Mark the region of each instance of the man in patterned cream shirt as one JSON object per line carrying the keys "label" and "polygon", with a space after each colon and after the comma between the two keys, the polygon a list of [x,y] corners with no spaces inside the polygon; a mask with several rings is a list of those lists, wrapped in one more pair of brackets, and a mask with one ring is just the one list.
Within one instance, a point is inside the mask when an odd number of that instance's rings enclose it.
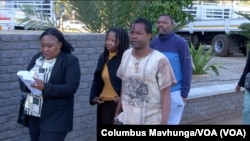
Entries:
{"label": "man in patterned cream shirt", "polygon": [[129,125],[162,124],[166,124],[167,122],[170,109],[170,87],[176,83],[176,80],[169,62],[167,58],[163,54],[156,50],[154,50],[149,47],[149,43],[152,36],[152,24],[147,20],[142,18],[138,18],[132,23],[130,31],[130,43],[133,48],[127,49],[123,55],[122,61],[119,67],[116,75],[122,79],[122,85],[121,100],[117,107],[115,120]]}

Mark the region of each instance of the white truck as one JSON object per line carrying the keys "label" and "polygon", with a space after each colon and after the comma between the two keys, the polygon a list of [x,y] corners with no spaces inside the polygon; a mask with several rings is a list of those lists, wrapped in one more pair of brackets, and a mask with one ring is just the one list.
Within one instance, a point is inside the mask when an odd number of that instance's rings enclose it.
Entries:
{"label": "white truck", "polygon": [[183,37],[190,43],[192,42],[195,47],[199,47],[199,45],[205,45],[205,47],[212,47],[216,56],[226,57],[236,52],[244,53],[242,54],[246,55],[246,49],[247,43],[249,39],[244,36],[239,34],[240,31],[243,31],[238,27],[244,23],[250,23],[250,21],[239,15],[234,12],[239,12],[247,14],[250,14],[250,8],[239,4],[239,1],[225,1],[228,3],[207,3],[200,1],[195,1],[192,6],[183,10],[191,13],[195,17],[194,21],[189,23],[183,27],[176,31],[177,34]]}

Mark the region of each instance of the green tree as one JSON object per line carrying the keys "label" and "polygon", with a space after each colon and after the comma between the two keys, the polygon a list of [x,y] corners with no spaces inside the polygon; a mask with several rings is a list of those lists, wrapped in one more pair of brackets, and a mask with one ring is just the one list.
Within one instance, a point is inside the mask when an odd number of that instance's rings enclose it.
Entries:
{"label": "green tree", "polygon": [[126,28],[128,28],[130,22],[136,17],[140,15],[142,8],[148,4],[150,4],[150,1],[140,1],[134,0],[128,1],[118,0],[112,1],[106,0],[94,1],[88,0],[82,1],[68,0],[67,2],[71,3],[72,7],[71,6],[72,10],[76,11],[76,18],[83,22],[87,26],[88,30],[92,31],[93,32],[104,32],[108,30],[110,28],[114,26],[120,26]]}
{"label": "green tree", "polygon": [[173,16],[178,26],[179,27],[185,24],[192,19],[192,16],[182,11],[182,9],[191,5],[192,0],[179,1],[159,0],[147,1],[149,0],[133,0],[127,1],[119,0],[113,1],[105,0],[95,1],[87,0],[83,1],[67,0],[67,2],[71,4],[71,8],[76,11],[78,19],[84,23],[85,23],[88,29],[93,32],[103,32],[107,31],[111,27],[116,26],[120,26],[128,28],[130,23],[137,17],[144,17],[151,20],[154,24],[159,16],[164,13],[167,13]]}
{"label": "green tree", "polygon": [[[50,8],[55,10],[53,12],[52,10],[52,15],[48,16],[43,9],[42,11],[41,8],[42,7],[38,7],[27,4],[24,4],[20,6],[20,10],[24,12],[26,17],[24,18],[17,19],[17,21],[27,29],[43,30],[49,27],[59,28],[59,23],[58,25],[59,19],[60,15],[61,17],[62,12],[64,13],[63,16],[65,18],[70,17],[71,12],[68,12],[72,9],[69,7],[71,7],[70,3],[67,3],[66,0],[58,0],[53,3],[53,5],[47,5],[50,3],[46,3],[46,8]],[[63,6],[64,10],[63,10],[61,6]]]}
{"label": "green tree", "polygon": [[[176,22],[177,28],[183,25],[193,19],[191,15],[182,11],[182,9],[191,5],[192,0],[175,1],[163,0],[155,0],[151,1],[145,0],[129,0],[131,1],[123,0],[116,0],[112,1],[108,0],[97,0],[99,1],[89,0],[80,1],[72,0],[62,0],[54,2],[57,4],[51,6],[55,6],[54,15],[60,15],[60,5],[64,3],[64,20],[70,19],[73,10],[76,12],[75,19],[79,20],[85,24],[87,29],[92,32],[105,32],[110,28],[116,26],[120,26],[128,29],[131,22],[137,17],[142,17],[146,18],[150,20],[155,24],[157,19],[161,14],[166,13],[172,15]],[[27,26],[33,27],[35,28],[39,27],[41,28],[50,26],[57,27],[57,19],[49,18],[40,13],[35,10],[27,10],[27,18],[20,20]]]}
{"label": "green tree", "polygon": [[[183,12],[182,8],[187,8],[191,6],[192,6],[192,0],[180,0],[174,1],[164,0],[158,1],[160,0],[154,0],[156,1],[152,1],[150,5],[146,6],[142,13],[142,15],[148,18],[154,23],[154,27],[156,26],[156,22],[159,16],[163,14],[168,14],[172,16],[175,21],[175,29],[173,30],[177,30],[185,25],[189,22],[195,19],[194,18],[190,13]],[[154,33],[156,33],[156,28],[154,28]]]}
{"label": "green tree", "polygon": [[[240,25],[239,28],[243,31],[238,34],[240,34],[245,37],[249,39],[247,40],[250,40],[250,23],[244,23]],[[248,20],[250,21],[250,14],[246,14],[238,12],[235,12],[238,14],[242,16]],[[250,51],[250,41],[248,41],[247,46],[245,52],[246,55],[248,55],[248,53],[246,53]]]}
{"label": "green tree", "polygon": [[[243,31],[241,32],[239,33],[242,34],[244,36],[249,38],[250,40],[250,23],[244,23],[240,25],[239,28]],[[236,13],[242,16],[248,20],[250,21],[250,15],[248,14],[246,14],[238,12]]]}
{"label": "green tree", "polygon": [[56,21],[57,20],[53,18],[45,15],[44,11],[43,11],[38,7],[30,6],[26,5],[22,5],[20,8],[25,14],[26,17],[21,19],[16,19],[19,24],[24,26],[26,28],[24,29],[37,30],[43,30],[47,28],[48,27],[57,27]]}

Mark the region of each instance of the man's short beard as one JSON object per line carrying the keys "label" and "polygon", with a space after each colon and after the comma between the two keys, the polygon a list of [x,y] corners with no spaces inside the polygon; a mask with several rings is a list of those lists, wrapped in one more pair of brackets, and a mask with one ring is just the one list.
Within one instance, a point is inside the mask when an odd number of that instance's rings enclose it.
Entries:
{"label": "man's short beard", "polygon": [[161,37],[165,35],[167,35],[167,33],[161,31],[160,32],[158,28],[157,30],[158,36]]}
{"label": "man's short beard", "polygon": [[160,32],[158,33],[159,37],[165,36],[167,34],[165,33]]}

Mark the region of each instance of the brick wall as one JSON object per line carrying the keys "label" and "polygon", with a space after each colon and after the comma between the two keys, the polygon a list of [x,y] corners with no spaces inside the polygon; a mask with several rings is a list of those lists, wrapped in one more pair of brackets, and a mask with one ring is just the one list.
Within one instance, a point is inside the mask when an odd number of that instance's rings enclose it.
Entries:
{"label": "brick wall", "polygon": [[[239,117],[241,114],[243,100],[243,96],[242,92],[235,93],[233,92],[231,93],[227,93],[214,95],[210,96],[206,96],[198,98],[190,99],[188,100],[184,110],[183,116],[181,124],[210,124],[219,123],[216,121],[221,121],[229,119],[233,117]],[[231,123],[234,124],[236,123]]]}
{"label": "brick wall", "polygon": [[[39,39],[41,32],[21,31],[18,32],[14,31],[5,32],[0,30],[0,112],[0,140],[5,141],[29,141],[28,129],[16,124],[17,115],[19,106],[19,98],[22,93],[19,88],[16,75],[17,71],[25,69],[32,56],[40,50]],[[81,69],[81,81],[80,86],[75,96],[74,125],[74,129],[67,137],[67,141],[96,141],[96,127],[95,129],[96,122],[96,106],[90,106],[88,101],[89,93],[93,77],[93,73],[95,69],[99,55],[103,50],[105,34],[73,34],[65,33],[66,38],[75,48],[74,54],[79,58]],[[189,99],[184,112],[182,123],[185,124],[195,124],[197,123],[202,124],[206,123],[217,118],[226,118],[232,115],[229,114],[239,114],[241,109],[242,95],[234,93],[223,94],[203,97]]]}
{"label": "brick wall", "polygon": [[229,83],[231,84],[226,84],[210,85],[203,87],[192,88],[190,91],[186,106],[185,107],[181,124],[211,124],[218,123],[218,121],[221,121],[229,119],[233,117],[237,117],[241,116],[242,107],[243,101],[243,96],[244,88],[243,90],[242,88],[240,92],[235,92],[235,87],[238,83]]}

